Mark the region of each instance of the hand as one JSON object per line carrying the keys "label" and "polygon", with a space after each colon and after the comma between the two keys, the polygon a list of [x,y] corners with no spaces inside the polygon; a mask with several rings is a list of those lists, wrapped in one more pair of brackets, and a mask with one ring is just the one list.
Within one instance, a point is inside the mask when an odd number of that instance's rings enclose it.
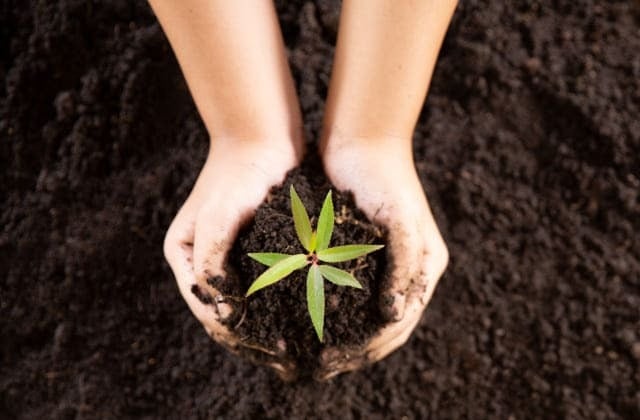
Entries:
{"label": "hand", "polygon": [[321,366],[315,374],[316,379],[325,380],[342,372],[353,370],[381,359],[405,343],[420,319],[448,262],[448,252],[431,212],[413,164],[410,141],[395,139],[372,141],[358,139],[350,142],[339,141],[329,142],[322,152],[326,173],[337,189],[353,193],[356,204],[373,223],[387,227],[389,244],[387,251],[393,262],[389,270],[390,280],[380,302],[383,311],[392,322],[380,330],[367,344],[360,348],[327,348],[321,355]]}
{"label": "hand", "polygon": [[171,224],[164,241],[164,253],[176,277],[180,292],[193,313],[213,339],[235,353],[241,353],[256,362],[267,364],[276,370],[285,380],[295,376],[295,363],[286,357],[286,347],[270,349],[242,341],[221,322],[232,314],[232,308],[221,294],[206,281],[219,276],[225,277],[224,262],[241,225],[251,218],[255,210],[264,200],[271,187],[282,182],[288,170],[297,165],[301,157],[302,147],[295,147],[292,143],[272,141],[260,142],[214,139],[206,162],[191,193]]}

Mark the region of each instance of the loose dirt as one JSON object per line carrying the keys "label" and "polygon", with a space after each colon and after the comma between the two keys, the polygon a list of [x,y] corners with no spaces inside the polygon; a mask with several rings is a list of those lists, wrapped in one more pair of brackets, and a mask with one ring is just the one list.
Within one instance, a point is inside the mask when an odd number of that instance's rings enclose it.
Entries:
{"label": "loose dirt", "polygon": [[296,271],[281,281],[245,299],[244,295],[255,279],[265,271],[266,267],[246,256],[250,252],[279,252],[289,254],[307,253],[297,238],[290,209],[289,186],[293,185],[306,207],[314,227],[327,192],[332,189],[335,219],[334,231],[330,246],[354,244],[386,244],[384,230],[370,223],[362,212],[357,209],[350,194],[335,190],[324,175],[319,157],[314,152],[306,158],[301,167],[290,172],[282,186],[272,189],[266,201],[257,210],[254,220],[241,231],[229,257],[227,266],[228,278],[217,278],[213,284],[234,307],[234,314],[225,323],[246,342],[275,350],[284,340],[287,357],[297,361],[299,378],[309,378],[319,363],[320,353],[324,346],[363,346],[385,323],[381,307],[381,291],[386,287],[385,270],[387,266],[386,249],[358,259],[333,265],[352,273],[362,285],[362,289],[336,286],[325,281],[326,310],[323,346],[319,341],[311,323],[306,304],[306,268]]}

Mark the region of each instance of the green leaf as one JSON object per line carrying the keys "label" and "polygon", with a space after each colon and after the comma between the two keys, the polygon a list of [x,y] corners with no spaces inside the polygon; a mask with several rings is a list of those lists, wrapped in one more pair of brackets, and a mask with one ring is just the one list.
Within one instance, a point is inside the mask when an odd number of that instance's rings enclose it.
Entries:
{"label": "green leaf", "polygon": [[318,237],[317,236],[317,232],[312,232],[312,233],[309,245],[309,251],[312,252],[316,249]]}
{"label": "green leaf", "polygon": [[322,276],[317,265],[313,264],[308,271],[306,288],[307,296],[307,304],[312,323],[321,343],[323,340],[323,333],[325,308],[324,285]]}
{"label": "green leaf", "polygon": [[312,231],[309,216],[293,185],[290,188],[291,208],[296,232],[301,243],[307,251],[312,252],[311,245]]}
{"label": "green leaf", "polygon": [[331,191],[329,191],[325,199],[319,216],[317,228],[317,243],[316,250],[318,251],[326,249],[329,245],[334,226],[334,210]]}
{"label": "green leaf", "polygon": [[287,276],[294,271],[303,267],[308,264],[307,256],[303,254],[297,254],[288,257],[278,262],[261,274],[252,284],[246,294],[247,297],[259,290],[275,283]]}
{"label": "green leaf", "polygon": [[383,248],[383,245],[344,245],[330,248],[317,252],[318,259],[324,262],[341,262],[350,260],[367,254],[377,250]]}
{"label": "green leaf", "polygon": [[362,289],[361,284],[356,280],[354,276],[349,273],[345,271],[332,266],[326,265],[318,265],[319,269],[324,278],[336,285],[341,286],[346,286],[353,287],[358,289]]}
{"label": "green leaf", "polygon": [[260,263],[270,267],[282,260],[290,256],[289,254],[277,253],[248,253],[247,255],[251,258]]}

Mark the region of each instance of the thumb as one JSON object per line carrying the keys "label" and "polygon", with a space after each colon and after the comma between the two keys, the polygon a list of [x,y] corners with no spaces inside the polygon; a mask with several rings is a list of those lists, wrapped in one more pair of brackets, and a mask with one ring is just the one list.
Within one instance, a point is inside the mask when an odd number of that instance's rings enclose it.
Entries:
{"label": "thumb", "polygon": [[205,304],[206,300],[202,295],[197,293],[200,291],[193,267],[193,253],[194,219],[186,205],[178,214],[169,228],[165,237],[163,248],[165,257],[173,272],[180,292],[193,314],[202,324],[206,324],[211,318],[216,319],[217,316],[209,304]]}
{"label": "thumb", "polygon": [[213,204],[208,204],[202,207],[196,219],[193,256],[195,274],[198,284],[210,293],[217,305],[221,318],[226,318],[233,312],[231,307],[219,290],[230,280],[225,269],[225,263],[229,252],[236,238],[241,225],[250,218],[254,209],[251,205],[242,206],[235,204],[239,201],[233,199],[233,192],[223,197],[219,194],[215,194],[208,202]]}
{"label": "thumb", "polygon": [[441,235],[434,222],[433,226],[433,230],[427,233],[426,242],[424,249],[420,274],[420,281],[419,288],[421,292],[420,299],[422,305],[426,305],[430,300],[434,292],[438,281],[444,272],[449,262],[449,252],[445,243]]}
{"label": "thumb", "polygon": [[417,244],[421,243],[417,235],[416,230],[408,231],[408,225],[398,226],[390,227],[389,240],[389,248],[387,252],[391,254],[388,258],[391,262],[386,288],[381,295],[380,307],[382,308],[383,313],[388,320],[397,321],[403,318],[407,299],[407,294],[412,283],[414,283],[421,264],[420,257],[420,248]]}
{"label": "thumb", "polygon": [[382,296],[381,308],[388,319],[397,321],[403,318],[408,301],[417,296],[426,304],[434,290],[437,281],[444,271],[448,262],[448,251],[429,208],[427,206],[427,211],[418,217],[410,218],[406,215],[403,220],[412,220],[414,224],[406,224],[390,233],[390,250],[392,254],[392,265],[388,289]]}

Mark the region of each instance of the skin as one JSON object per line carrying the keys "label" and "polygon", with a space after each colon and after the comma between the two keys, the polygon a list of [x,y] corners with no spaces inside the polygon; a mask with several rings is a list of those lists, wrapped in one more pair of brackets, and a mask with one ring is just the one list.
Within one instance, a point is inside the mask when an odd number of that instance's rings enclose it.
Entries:
{"label": "skin", "polygon": [[[171,43],[211,139],[208,158],[191,193],[168,230],[164,246],[165,255],[175,275],[180,290],[189,307],[213,339],[233,351],[244,354],[275,369],[285,380],[295,377],[296,365],[286,357],[286,342],[271,350],[241,340],[221,322],[231,314],[231,307],[207,280],[218,275],[227,276],[222,265],[241,225],[251,217],[272,186],[282,183],[288,170],[299,164],[303,153],[301,117],[273,4],[267,1],[185,0],[179,1],[153,0],[149,1]],[[327,175],[338,189],[352,191],[358,205],[372,221],[388,228],[392,261],[387,292],[381,303],[392,321],[361,348],[331,348],[324,350],[316,379],[323,380],[382,358],[406,342],[428,302],[448,261],[448,252],[434,220],[414,166],[411,149],[412,134],[429,84],[437,55],[456,2],[445,0],[344,0],[333,72],[329,91],[320,151]]]}
{"label": "skin", "polygon": [[[272,186],[280,184],[288,171],[298,165],[303,153],[302,124],[299,108],[273,3],[264,1],[190,0],[150,0],[151,5],[165,32],[177,57],[199,112],[210,134],[210,150],[205,164],[191,193],[171,224],[164,241],[164,253],[174,273],[181,293],[193,313],[213,339],[229,349],[271,366],[285,379],[295,376],[295,365],[285,357],[286,343],[276,348],[265,348],[240,340],[222,322],[232,311],[231,307],[206,280],[218,276],[227,276],[222,264],[240,228],[264,199]],[[199,294],[211,303],[203,303],[193,292],[195,284]]]}
{"label": "skin", "polygon": [[406,342],[418,322],[448,262],[448,251],[436,224],[413,163],[412,152],[412,135],[429,85],[440,47],[457,2],[442,0],[389,1],[385,0],[344,0],[342,8],[340,26],[320,148],[326,174],[338,189],[352,191],[357,204],[373,222],[387,227],[389,234],[389,251],[394,262],[389,274],[389,287],[382,299],[382,308],[393,321],[361,348],[328,348],[321,355],[321,367],[314,376],[322,380],[382,359]]}

